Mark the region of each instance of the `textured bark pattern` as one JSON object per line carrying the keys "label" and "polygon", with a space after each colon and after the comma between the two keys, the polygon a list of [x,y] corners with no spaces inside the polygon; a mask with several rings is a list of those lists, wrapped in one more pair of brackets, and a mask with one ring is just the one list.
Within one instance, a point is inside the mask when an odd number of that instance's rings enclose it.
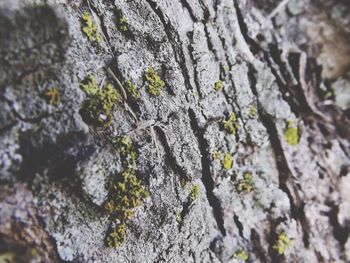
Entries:
{"label": "textured bark pattern", "polygon": [[[348,1],[268,0],[134,0],[46,1],[7,1],[0,1],[0,99],[0,259],[10,258],[15,262],[66,262],[239,262],[236,252],[244,250],[248,255],[247,262],[349,262],[350,178],[349,118],[350,60],[350,7]],[[108,248],[105,243],[106,233],[119,221],[107,214],[104,207],[109,195],[111,184],[123,169],[119,150],[112,146],[113,137],[129,135],[138,151],[137,174],[150,195],[127,222],[127,236],[120,248]],[[117,87],[113,73],[121,82],[133,80],[142,98],[136,102],[130,97],[113,108],[111,125],[101,127],[87,123],[80,113],[88,98],[78,85],[88,75],[95,75],[99,84],[110,82]],[[166,84],[160,96],[153,96],[147,93],[145,73],[152,66]],[[89,11],[103,40],[99,43],[92,41],[83,33],[81,15]],[[275,247],[281,233],[285,233],[292,242],[281,255]],[[237,118],[232,124],[236,132],[230,135],[222,124],[234,112]],[[247,172],[252,175],[252,191],[239,191]],[[288,123],[293,123],[297,144],[288,143]],[[223,166],[223,158],[228,152],[233,158],[232,168]],[[59,93],[57,102],[48,100],[47,91],[53,89]],[[198,199],[191,197],[191,188],[195,185],[200,189]],[[215,91],[216,81],[223,81],[223,90]],[[126,28],[121,27],[121,17],[126,19]]]}

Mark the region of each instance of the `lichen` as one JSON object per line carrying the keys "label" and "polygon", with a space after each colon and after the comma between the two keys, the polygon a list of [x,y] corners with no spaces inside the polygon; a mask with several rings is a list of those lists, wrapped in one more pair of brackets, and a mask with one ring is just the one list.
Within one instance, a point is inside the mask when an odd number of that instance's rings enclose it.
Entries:
{"label": "lichen", "polygon": [[119,177],[118,182],[115,183],[110,194],[110,200],[107,202],[105,207],[109,214],[115,215],[117,217],[123,220],[130,218],[134,215],[134,208],[140,206],[145,198],[149,196],[149,193],[142,186],[140,179],[137,178],[133,169],[129,169],[123,171]]}
{"label": "lichen", "polygon": [[141,97],[141,96],[136,86],[132,81],[128,80],[127,80],[124,85],[127,91],[133,99],[134,100],[136,101],[140,99]]}
{"label": "lichen", "polygon": [[334,92],[333,91],[329,91],[325,93],[323,99],[326,100],[330,99],[334,99]]}
{"label": "lichen", "polygon": [[32,246],[26,247],[22,247],[12,246],[14,247],[9,247],[8,246],[9,250],[0,251],[0,263],[10,263],[29,262],[41,262],[38,250],[36,247],[30,247]]}
{"label": "lichen", "polygon": [[114,140],[113,144],[119,149],[121,157],[124,170],[118,177],[109,195],[109,200],[106,204],[105,207],[109,214],[117,217],[121,220],[126,220],[134,215],[134,209],[142,204],[143,200],[149,196],[149,192],[143,188],[141,180],[137,178],[136,173],[136,164],[137,154],[133,147],[132,142],[129,137],[121,137]]}
{"label": "lichen", "polygon": [[52,88],[48,89],[45,93],[46,94],[44,94],[48,101],[51,105],[56,106],[58,104],[59,100],[59,92],[57,88]]}
{"label": "lichen", "polygon": [[107,246],[117,248],[123,243],[126,237],[126,225],[123,223],[114,228],[113,231],[108,234],[106,240]]}
{"label": "lichen", "polygon": [[180,179],[180,182],[181,188],[185,188],[188,184],[190,181],[188,178],[184,177]]}
{"label": "lichen", "polygon": [[123,16],[121,16],[118,21],[119,27],[120,30],[124,32],[128,31],[128,23],[127,19]]}
{"label": "lichen", "polygon": [[176,216],[176,220],[178,223],[182,222],[182,218],[181,211],[176,211],[175,218]]}
{"label": "lichen", "polygon": [[0,262],[7,263],[15,263],[16,254],[13,252],[4,252],[6,253],[1,253],[0,256]]}
{"label": "lichen", "polygon": [[242,250],[244,249],[240,249],[238,250],[234,253],[233,257],[238,260],[244,261],[248,260],[249,256],[247,252],[248,251]]}
{"label": "lichen", "polygon": [[219,92],[220,91],[222,90],[224,86],[222,81],[220,80],[219,80],[215,82],[215,86],[214,87],[215,91]]}
{"label": "lichen", "polygon": [[102,38],[99,32],[98,31],[96,24],[93,20],[93,19],[92,15],[88,12],[84,12],[82,16],[81,15],[82,25],[82,30],[89,40],[90,41],[95,41],[96,43],[100,43],[102,40]]}
{"label": "lichen", "polygon": [[137,153],[134,148],[132,141],[128,136],[121,136],[123,137],[118,137],[114,139],[112,143],[114,147],[115,147],[119,150],[122,161],[123,168],[128,169],[136,170],[136,167]]}
{"label": "lichen", "polygon": [[233,112],[232,112],[227,119],[222,122],[224,128],[227,133],[232,134],[236,134],[236,132],[239,127],[237,123],[237,118],[235,113]]}
{"label": "lichen", "polygon": [[126,228],[125,221],[132,217],[134,214],[134,209],[139,206],[141,206],[145,198],[149,197],[149,192],[142,186],[142,182],[136,175],[136,169],[137,153],[131,140],[129,137],[123,136],[125,137],[118,137],[112,140],[112,145],[119,151],[122,162],[123,172],[119,174],[110,191],[108,199],[105,205],[105,208],[112,218],[117,218],[123,223],[107,235],[106,241],[108,246],[115,247],[119,247],[125,239],[126,235]]}
{"label": "lichen", "polygon": [[253,177],[251,172],[245,172],[243,176],[243,179],[238,180],[237,184],[236,185],[236,189],[238,193],[250,193],[254,188],[253,181]]}
{"label": "lichen", "polygon": [[256,117],[258,112],[256,106],[252,105],[250,105],[249,108],[249,116],[250,118],[254,118]]}
{"label": "lichen", "polygon": [[103,125],[105,126],[109,124],[112,118],[112,111],[114,107],[120,98],[118,91],[109,83],[105,86],[99,87],[95,76],[88,76],[80,85],[81,89],[85,92],[88,97],[88,100],[85,105],[83,109],[83,113],[87,120],[92,122],[98,125]]}
{"label": "lichen", "polygon": [[152,95],[154,96],[158,96],[161,95],[161,91],[162,91],[165,85],[164,81],[160,78],[160,76],[156,73],[152,67],[147,69],[145,76],[147,83],[147,92]]}
{"label": "lichen", "polygon": [[283,232],[278,235],[278,238],[272,248],[276,250],[278,254],[284,254],[286,250],[294,244],[294,240],[290,239],[286,234],[287,233]]}
{"label": "lichen", "polygon": [[220,160],[221,158],[222,153],[219,151],[213,151],[211,155],[213,160]]}
{"label": "lichen", "polygon": [[222,167],[227,170],[230,170],[232,168],[233,160],[232,162],[232,157],[230,153],[227,153],[223,156],[225,157],[221,160]]}
{"label": "lichen", "polygon": [[289,120],[286,128],[284,131],[284,137],[287,143],[292,146],[298,145],[300,139],[299,136],[298,128],[295,125],[294,121],[291,120],[290,122]]}
{"label": "lichen", "polygon": [[199,185],[192,185],[190,192],[190,198],[193,200],[195,200],[199,198],[200,194],[200,189]]}

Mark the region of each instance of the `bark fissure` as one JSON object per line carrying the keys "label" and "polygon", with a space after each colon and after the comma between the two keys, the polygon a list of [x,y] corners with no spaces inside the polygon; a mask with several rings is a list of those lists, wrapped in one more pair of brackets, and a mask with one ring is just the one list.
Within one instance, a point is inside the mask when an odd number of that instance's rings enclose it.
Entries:
{"label": "bark fissure", "polygon": [[89,7],[94,14],[98,17],[100,23],[101,29],[106,41],[108,46],[111,50],[109,51],[114,52],[113,48],[110,43],[110,37],[108,33],[107,26],[105,24],[103,15],[100,14],[97,9],[94,5],[95,4],[90,4],[90,0],[86,0],[88,4]]}
{"label": "bark fissure", "polygon": [[194,14],[192,9],[187,0],[181,0],[181,2],[184,8],[186,8],[186,11],[187,9],[191,17],[192,21],[197,22],[198,20]]}
{"label": "bark fissure", "polygon": [[246,42],[249,46],[251,51],[254,55],[258,53],[261,49],[259,45],[249,36],[248,32],[248,28],[245,22],[241,11],[238,4],[238,1],[234,1],[234,5],[240,30]]}
{"label": "bark fissure", "polygon": [[258,94],[256,88],[256,83],[255,70],[251,65],[248,72],[250,81],[250,86],[253,93],[256,96],[258,105],[258,111],[260,119],[266,130],[268,134],[271,145],[274,153],[279,175],[279,188],[284,192],[285,192],[289,199],[291,208],[291,213],[292,217],[302,225],[304,245],[308,246],[309,242],[308,238],[309,236],[307,224],[300,201],[300,199],[298,196],[297,191],[294,191],[294,195],[296,196],[297,200],[294,199],[289,188],[289,185],[293,185],[290,181],[292,177],[292,173],[290,169],[281,144],[279,137],[278,132],[273,121],[272,117],[268,116],[261,107]]}
{"label": "bark fissure", "polygon": [[244,237],[243,234],[243,225],[240,221],[238,216],[235,214],[234,217],[234,221],[239,231],[239,235],[242,237]]}
{"label": "bark fissure", "polygon": [[[246,128],[246,124],[241,116],[241,108],[237,102],[232,98],[228,96],[227,91],[226,93],[223,89],[223,93],[227,102],[229,103],[231,102],[238,110],[237,114],[240,118],[242,122],[244,131],[248,134],[248,132]],[[212,48],[210,49],[215,56],[217,56],[215,50],[214,50],[212,41],[208,32],[207,25],[204,25],[205,33],[207,39],[208,45],[208,46]],[[237,92],[235,86],[232,76],[229,73],[229,79],[231,83],[233,91],[234,96],[236,96]],[[232,63],[231,63],[229,58],[227,52],[225,52],[225,61],[230,68],[232,67]],[[223,38],[219,35],[219,39],[221,44],[222,49],[226,50],[225,49],[225,42]],[[220,67],[222,72],[226,72],[223,70],[224,66],[221,61],[220,63]],[[239,141],[238,133],[237,135],[236,133],[237,141]],[[217,33],[219,33],[218,31],[217,29]]]}
{"label": "bark fissure", "polygon": [[260,237],[256,230],[252,229],[251,230],[251,235],[250,239],[252,243],[253,251],[259,260],[264,263],[267,262],[267,256],[265,252],[265,249],[262,247]]}
{"label": "bark fissure", "polygon": [[342,251],[346,250],[345,249],[345,244],[348,239],[350,233],[350,229],[346,227],[341,226],[338,220],[339,207],[333,203],[331,203],[327,205],[331,208],[330,211],[325,213],[328,217],[331,225],[333,229],[333,233],[336,240],[338,241]]}
{"label": "bark fissure", "polygon": [[183,169],[176,161],[176,159],[167,140],[165,132],[160,127],[156,126],[153,128],[157,131],[160,141],[164,148],[165,152],[165,163],[173,170],[175,174],[179,175],[181,180],[187,180],[192,179],[188,177]]}
{"label": "bark fissure", "polygon": [[[175,58],[175,59],[178,64],[184,78],[185,85],[187,90],[193,90],[193,88],[190,81],[190,75],[189,75],[185,59],[185,54],[183,53],[181,48],[177,48],[176,44],[180,43],[179,36],[176,32],[172,27],[169,21],[169,24],[165,22],[164,14],[162,12],[157,6],[157,3],[152,1],[153,0],[146,0],[149,5],[160,20],[163,25],[164,29],[164,31],[168,39],[173,51]],[[172,34],[177,37],[177,39],[173,39]]]}
{"label": "bark fissure", "polygon": [[206,189],[206,193],[208,201],[213,210],[214,216],[218,227],[222,235],[226,237],[226,230],[224,224],[223,213],[220,201],[213,192],[215,184],[210,172],[210,163],[211,163],[209,158],[210,154],[208,151],[208,144],[204,136],[204,130],[199,127],[194,111],[191,109],[189,109],[188,112],[191,122],[191,127],[195,136],[196,136],[202,157],[201,159],[202,165],[202,181]]}
{"label": "bark fissure", "polygon": [[[194,80],[197,90],[200,99],[202,99],[203,98],[202,91],[201,91],[199,82],[198,77],[197,66],[197,62],[195,58],[194,57],[193,52],[194,50],[192,45],[190,44],[188,47],[189,52],[193,67],[194,71]],[[187,34],[187,35],[191,43],[193,43],[193,32],[191,32]]]}

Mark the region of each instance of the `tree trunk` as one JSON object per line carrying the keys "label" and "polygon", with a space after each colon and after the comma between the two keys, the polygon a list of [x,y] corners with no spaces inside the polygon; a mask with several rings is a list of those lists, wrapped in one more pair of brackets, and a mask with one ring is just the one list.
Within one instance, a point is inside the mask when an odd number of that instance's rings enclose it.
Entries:
{"label": "tree trunk", "polygon": [[349,262],[350,191],[350,4],[346,1],[318,0],[198,0],[120,0],[116,1],[96,0],[17,1],[1,0],[0,5],[0,109],[0,262],[333,262]]}

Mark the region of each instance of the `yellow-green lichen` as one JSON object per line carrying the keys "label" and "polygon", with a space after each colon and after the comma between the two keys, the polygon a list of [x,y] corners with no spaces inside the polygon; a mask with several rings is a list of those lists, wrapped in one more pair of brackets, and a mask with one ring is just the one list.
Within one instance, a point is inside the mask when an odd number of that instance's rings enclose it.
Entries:
{"label": "yellow-green lichen", "polygon": [[29,246],[30,247],[20,247],[22,248],[16,247],[11,247],[10,250],[1,251],[0,254],[0,263],[9,263],[30,262],[43,262],[41,261],[40,260],[40,256],[37,248]]}
{"label": "yellow-green lichen", "polygon": [[176,220],[178,223],[182,222],[182,216],[181,211],[176,211],[175,218],[176,216]]}
{"label": "yellow-green lichen", "polygon": [[294,146],[298,144],[300,139],[299,136],[298,128],[295,125],[294,121],[288,121],[288,123],[286,128],[284,131],[284,137],[286,141],[289,145]]}
{"label": "yellow-green lichen", "polygon": [[114,230],[108,234],[106,240],[107,246],[117,248],[123,243],[126,237],[126,225],[124,224],[119,224]]}
{"label": "yellow-green lichen", "polygon": [[199,198],[200,194],[200,189],[199,185],[192,185],[190,192],[190,198],[193,200],[195,200]]}
{"label": "yellow-green lichen", "polygon": [[141,97],[141,96],[136,86],[132,81],[129,80],[125,82],[125,85],[124,85],[127,91],[133,99],[134,100],[136,101],[140,99]]}
{"label": "yellow-green lichen", "polygon": [[212,159],[215,160],[220,160],[221,158],[222,153],[218,151],[214,151],[213,153],[212,151]]}
{"label": "yellow-green lichen", "polygon": [[253,181],[253,177],[251,172],[245,172],[243,176],[243,179],[238,180],[237,185],[236,183],[236,188],[237,192],[242,193],[244,192],[247,193],[251,192],[254,188]]}
{"label": "yellow-green lichen", "polygon": [[224,128],[227,133],[232,134],[236,134],[236,132],[239,127],[237,123],[237,117],[235,113],[234,112],[230,114],[230,115],[227,119],[222,122]]}
{"label": "yellow-green lichen", "polygon": [[333,92],[331,91],[329,91],[325,93],[324,96],[324,100],[332,99],[334,96]]}
{"label": "yellow-green lichen", "polygon": [[119,181],[115,183],[110,193],[110,197],[108,202],[106,203],[105,208],[109,213],[114,215],[123,220],[130,218],[134,215],[134,208],[140,206],[145,198],[149,196],[148,191],[144,189],[141,183],[141,180],[137,178],[133,169],[127,169],[129,170],[124,170],[117,180]]}
{"label": "yellow-green lichen", "polygon": [[184,177],[180,179],[180,184],[181,188],[185,188],[188,184],[190,181],[188,178]]}
{"label": "yellow-green lichen", "polygon": [[249,256],[247,252],[248,251],[242,250],[244,249],[240,249],[238,250],[234,253],[233,257],[238,260],[244,261],[248,260]]}
{"label": "yellow-green lichen", "polygon": [[222,90],[224,86],[222,81],[221,80],[217,80],[219,81],[216,81],[214,87],[215,91],[219,92],[220,91]]}
{"label": "yellow-green lichen", "polygon": [[59,100],[59,92],[57,88],[51,88],[47,90],[44,95],[45,95],[46,98],[51,105],[56,106],[58,104]]}
{"label": "yellow-green lichen", "polygon": [[161,95],[161,91],[162,91],[165,85],[164,81],[160,78],[160,76],[156,73],[152,67],[147,69],[145,76],[147,83],[147,92],[152,95],[154,96],[158,96]]}
{"label": "yellow-green lichen", "polygon": [[80,85],[81,89],[85,92],[88,97],[88,100],[85,105],[82,111],[87,120],[95,124],[100,125],[108,125],[112,118],[112,111],[115,105],[120,98],[118,91],[109,83],[105,86],[99,87],[95,76],[88,76]]}
{"label": "yellow-green lichen", "polygon": [[128,31],[128,23],[127,19],[123,16],[121,16],[118,21],[119,27],[120,30],[124,32]]}
{"label": "yellow-green lichen", "polygon": [[278,238],[272,248],[276,250],[278,254],[284,254],[286,250],[294,244],[294,240],[290,239],[286,234],[286,233],[283,232],[278,235]]}
{"label": "yellow-green lichen", "polygon": [[93,19],[92,15],[88,12],[84,12],[82,16],[81,15],[82,25],[82,30],[89,40],[90,41],[94,41],[98,43],[102,42],[102,38],[99,32],[98,31],[96,23],[93,20]]}
{"label": "yellow-green lichen", "polygon": [[224,169],[229,170],[232,168],[233,160],[232,162],[232,157],[230,153],[227,153],[223,156],[225,157],[221,160],[221,164]]}
{"label": "yellow-green lichen", "polygon": [[0,262],[3,263],[15,263],[16,255],[14,252],[4,252],[6,253],[1,253],[0,256]]}
{"label": "yellow-green lichen", "polygon": [[251,105],[249,107],[249,117],[251,118],[255,118],[257,115],[258,111],[256,107],[257,106]]}
{"label": "yellow-green lichen", "polygon": [[142,186],[141,180],[137,178],[136,173],[136,164],[137,154],[133,147],[132,142],[129,137],[121,137],[116,139],[113,143],[120,151],[120,153],[124,170],[119,176],[117,180],[113,186],[111,191],[109,195],[109,200],[106,204],[105,207],[108,212],[122,220],[125,220],[133,216],[134,212],[134,209],[142,204],[143,200],[149,196],[149,192]]}

